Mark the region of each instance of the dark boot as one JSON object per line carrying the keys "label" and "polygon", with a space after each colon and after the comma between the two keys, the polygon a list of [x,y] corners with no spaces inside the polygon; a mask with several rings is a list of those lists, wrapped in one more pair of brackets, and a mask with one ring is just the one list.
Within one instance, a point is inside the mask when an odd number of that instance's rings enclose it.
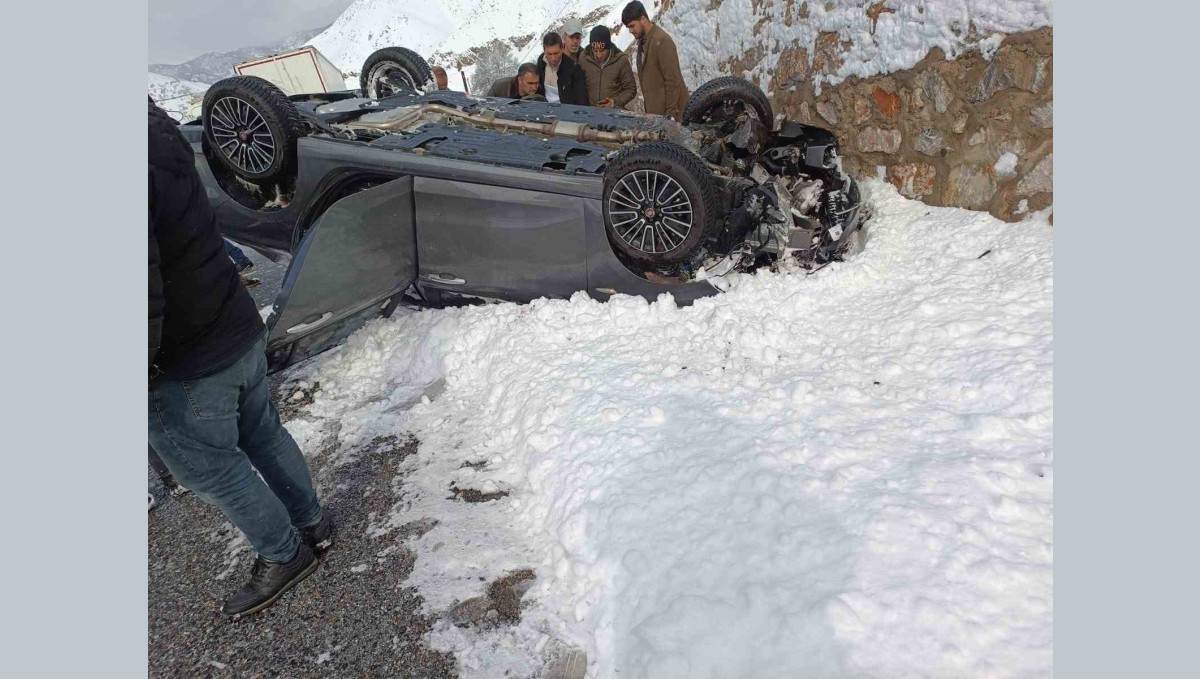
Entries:
{"label": "dark boot", "polygon": [[332,545],[334,526],[329,511],[325,510],[320,521],[314,525],[300,529],[301,538],[303,542],[309,546],[316,555],[323,555]]}
{"label": "dark boot", "polygon": [[296,556],[287,563],[271,562],[258,555],[253,565],[249,581],[223,605],[222,612],[235,618],[257,612],[273,604],[282,594],[316,570],[319,564],[308,545],[301,542]]}

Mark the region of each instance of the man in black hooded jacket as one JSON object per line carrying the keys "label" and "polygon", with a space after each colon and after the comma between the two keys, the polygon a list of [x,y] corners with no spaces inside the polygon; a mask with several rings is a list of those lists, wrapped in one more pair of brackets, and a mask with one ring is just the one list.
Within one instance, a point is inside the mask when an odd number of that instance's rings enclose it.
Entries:
{"label": "man in black hooded jacket", "polygon": [[281,422],[269,396],[266,372],[264,325],[223,246],[207,196],[196,169],[194,153],[173,120],[149,101],[148,107],[149,193],[148,230],[149,378],[148,401],[148,440],[179,483],[217,507],[243,532],[258,554],[248,583],[223,604],[223,612],[236,617],[264,609],[318,567],[314,553],[331,544],[333,523],[318,501],[304,456]]}

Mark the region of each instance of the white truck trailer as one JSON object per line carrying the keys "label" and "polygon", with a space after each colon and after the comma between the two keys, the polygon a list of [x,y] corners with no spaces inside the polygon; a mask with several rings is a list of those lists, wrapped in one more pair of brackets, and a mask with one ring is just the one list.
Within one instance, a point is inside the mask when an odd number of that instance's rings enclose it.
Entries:
{"label": "white truck trailer", "polygon": [[234,67],[237,75],[261,77],[273,83],[287,95],[340,91],[347,89],[344,75],[314,47],[306,46],[298,49],[245,62]]}

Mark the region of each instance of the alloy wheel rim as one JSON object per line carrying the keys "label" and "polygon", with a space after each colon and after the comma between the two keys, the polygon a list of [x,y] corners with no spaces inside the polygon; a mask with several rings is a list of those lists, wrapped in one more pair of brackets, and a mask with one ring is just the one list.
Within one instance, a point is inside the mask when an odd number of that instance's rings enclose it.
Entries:
{"label": "alloy wheel rim", "polygon": [[694,218],[691,201],[681,184],[667,174],[654,170],[635,170],[623,176],[611,190],[608,200],[609,217],[617,237],[631,247],[647,254],[662,254],[676,249],[682,245],[693,228]]}
{"label": "alloy wheel rim", "polygon": [[225,157],[240,169],[252,174],[263,174],[273,165],[277,152],[277,144],[264,117],[251,103],[236,97],[223,97],[215,102],[209,113],[209,126],[217,146]]}
{"label": "alloy wheel rim", "polygon": [[394,63],[384,62],[376,66],[372,69],[368,79],[369,90],[367,94],[375,99],[381,99],[399,93],[401,90],[386,82],[385,78],[393,75],[397,72],[402,76],[404,81],[413,92],[417,92],[417,87],[407,70]]}

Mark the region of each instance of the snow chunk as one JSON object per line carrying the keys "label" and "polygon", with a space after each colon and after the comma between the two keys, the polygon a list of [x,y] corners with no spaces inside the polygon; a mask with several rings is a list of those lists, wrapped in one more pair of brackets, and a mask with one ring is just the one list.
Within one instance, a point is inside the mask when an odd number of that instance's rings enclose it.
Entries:
{"label": "snow chunk", "polygon": [[1015,168],[1019,160],[1018,156],[1012,152],[1004,152],[994,164],[994,168],[997,178],[1004,179],[1012,177],[1016,174]]}

